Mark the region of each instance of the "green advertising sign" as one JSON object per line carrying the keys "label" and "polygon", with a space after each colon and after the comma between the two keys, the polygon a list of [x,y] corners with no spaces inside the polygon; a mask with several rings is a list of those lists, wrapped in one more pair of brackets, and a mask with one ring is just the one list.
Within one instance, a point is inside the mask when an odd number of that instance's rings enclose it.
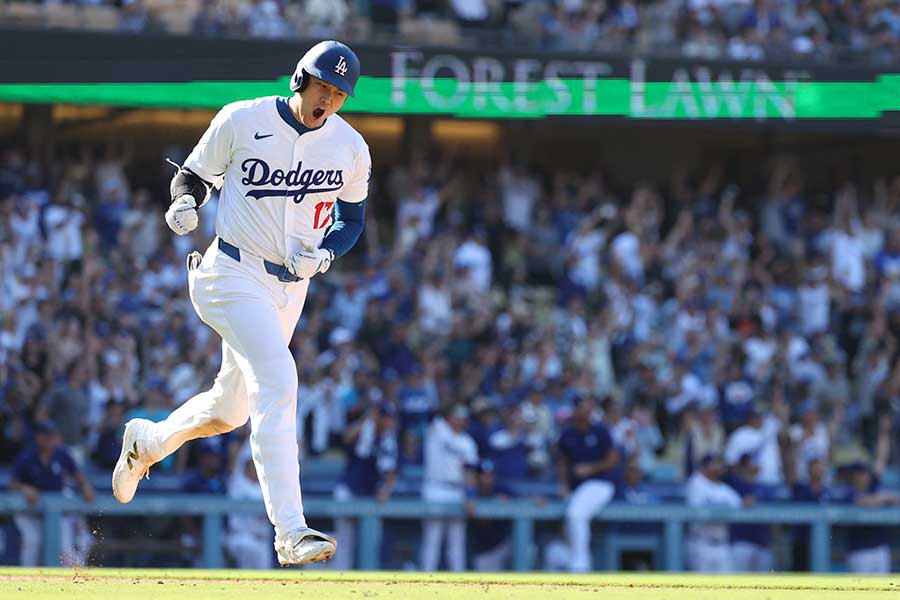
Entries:
{"label": "green advertising sign", "polygon": [[[446,53],[385,49],[371,56],[371,75],[360,77],[355,98],[349,99],[344,110],[351,113],[452,115],[460,118],[527,119],[555,116],[601,116],[640,119],[740,120],[789,122],[807,119],[882,120],[887,113],[900,110],[900,75],[888,73],[764,67],[716,63],[611,59],[607,60],[548,57],[536,58],[482,55],[471,52]],[[122,82],[83,78],[94,83],[72,83],[64,81],[0,78],[0,101],[11,102],[91,104],[140,107],[215,109],[233,101],[268,95],[287,95],[290,77],[246,77],[254,69],[234,61],[234,79],[172,82]],[[126,71],[154,79],[159,62],[148,62],[146,67],[136,58],[135,67]],[[199,71],[203,65],[195,65],[189,73]]]}
{"label": "green advertising sign", "polygon": [[[763,80],[698,82],[688,79],[660,82],[640,82],[615,78],[600,80],[588,86],[583,80],[571,79],[525,83],[500,82],[482,90],[475,84],[448,79],[408,79],[398,82],[388,78],[361,77],[355,98],[348,100],[345,110],[353,113],[450,115],[466,118],[537,118],[554,115],[584,116],[600,115],[650,119],[879,119],[885,111],[900,111],[900,75],[882,75],[874,82],[790,82]],[[289,86],[286,78],[268,82],[234,81],[204,81],[175,83],[0,84],[0,102],[59,103],[167,108],[218,108],[229,102],[267,95],[284,95]]]}

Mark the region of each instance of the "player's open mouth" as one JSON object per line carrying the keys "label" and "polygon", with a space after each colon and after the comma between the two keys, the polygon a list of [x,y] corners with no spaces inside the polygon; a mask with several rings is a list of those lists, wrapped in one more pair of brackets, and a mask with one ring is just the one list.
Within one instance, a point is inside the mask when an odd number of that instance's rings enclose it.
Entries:
{"label": "player's open mouth", "polygon": [[313,119],[315,120],[319,120],[324,114],[324,109],[320,108],[315,108],[312,113]]}

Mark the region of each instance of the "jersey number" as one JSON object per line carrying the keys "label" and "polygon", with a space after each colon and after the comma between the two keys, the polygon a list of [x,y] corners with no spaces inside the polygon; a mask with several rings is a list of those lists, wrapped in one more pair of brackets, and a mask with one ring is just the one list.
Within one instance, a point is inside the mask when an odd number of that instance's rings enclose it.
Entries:
{"label": "jersey number", "polygon": [[315,205],[314,225],[314,229],[320,229],[325,227],[330,224],[332,215],[331,213],[334,202],[320,202]]}

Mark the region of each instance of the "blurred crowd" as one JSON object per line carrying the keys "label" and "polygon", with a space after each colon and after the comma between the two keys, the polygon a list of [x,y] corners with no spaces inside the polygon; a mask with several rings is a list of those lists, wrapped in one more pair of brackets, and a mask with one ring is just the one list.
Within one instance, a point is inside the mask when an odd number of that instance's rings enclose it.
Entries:
{"label": "blurred crowd", "polygon": [[[731,59],[751,61],[796,59],[829,62],[850,60],[889,64],[896,60],[900,35],[900,3],[896,0],[367,0],[195,0],[183,3],[166,0],[74,0],[66,4],[117,7],[114,26],[127,32],[164,31],[207,36],[233,35],[268,38],[311,38],[334,37],[362,40],[469,46],[487,43],[550,50],[664,53],[706,59]],[[58,4],[47,0],[43,4]]]}
{"label": "blurred crowd", "polygon": [[[888,442],[900,421],[900,221],[900,180],[811,182],[793,158],[777,158],[759,168],[759,187],[741,190],[717,164],[674,167],[668,183],[615,181],[598,168],[587,174],[562,169],[545,172],[523,163],[474,164],[435,150],[375,171],[366,231],[357,248],[324,277],[314,278],[292,346],[299,374],[298,423],[303,456],[342,454],[359,459],[344,475],[345,495],[389,495],[395,473],[424,464],[425,488],[434,477],[427,442],[445,434],[460,442],[466,464],[506,485],[553,481],[551,494],[574,498],[579,482],[598,478],[611,482],[609,497],[654,499],[640,490],[643,481],[703,479],[717,486],[725,467],[773,497],[781,491],[837,483],[844,467],[872,476],[861,489],[869,493],[897,456]],[[0,464],[21,475],[33,439],[54,431],[76,464],[109,472],[119,455],[122,423],[135,415],[159,421],[186,399],[210,386],[220,361],[219,340],[195,315],[187,297],[184,258],[193,248],[205,248],[213,238],[216,195],[200,213],[201,227],[191,236],[173,237],[162,221],[169,171],[160,168],[157,187],[135,187],[129,174],[140,168],[121,147],[65,149],[46,169],[14,145],[0,153]],[[185,492],[257,491],[241,429],[180,452],[154,467],[154,473],[183,473]],[[593,445],[607,434],[618,457],[586,477],[577,464],[597,425]],[[185,149],[171,149],[170,158],[181,159]]]}

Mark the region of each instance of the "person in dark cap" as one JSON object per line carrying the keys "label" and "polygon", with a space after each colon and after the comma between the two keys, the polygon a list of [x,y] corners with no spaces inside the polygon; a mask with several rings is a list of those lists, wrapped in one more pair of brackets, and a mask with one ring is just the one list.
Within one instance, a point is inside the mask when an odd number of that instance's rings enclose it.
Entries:
{"label": "person in dark cap", "polygon": [[579,396],[574,399],[574,408],[571,425],[562,431],[557,445],[558,457],[558,472],[561,494],[567,501],[566,520],[573,556],[571,570],[575,572],[590,571],[592,567],[590,549],[591,519],[611,501],[615,492],[613,472],[619,463],[619,453],[615,448],[607,427],[601,423],[591,421],[595,404],[592,398]]}
{"label": "person in dark cap", "polygon": [[[196,461],[197,466],[186,474],[182,483],[181,491],[190,494],[225,494],[227,489],[221,457],[211,442],[204,438],[191,444],[192,455]],[[202,537],[202,518],[195,516],[183,516],[180,521],[182,526],[181,543],[193,552],[192,559],[194,566],[200,567],[200,541]]]}
{"label": "person in dark cap", "polygon": [[[636,454],[627,458],[624,463],[622,482],[617,488],[615,499],[633,505],[650,506],[659,504],[660,500],[657,491],[647,484],[645,480],[646,476],[641,467],[640,460]],[[661,530],[661,524],[650,522],[618,522],[610,524],[608,529],[610,533],[617,532],[621,534],[648,535],[659,535]],[[651,553],[640,551],[623,552],[622,565],[626,570],[647,570],[653,566]]]}
{"label": "person in dark cap", "polygon": [[[39,420],[33,426],[34,444],[25,448],[18,456],[14,465],[9,489],[21,492],[30,506],[36,506],[43,492],[61,492],[71,484],[76,484],[85,501],[93,502],[95,495],[94,489],[71,455],[61,443],[59,434],[54,423],[48,420]],[[38,566],[43,536],[41,518],[34,516],[22,514],[14,518],[21,535],[20,566]],[[76,548],[76,544],[83,547],[90,541],[86,539],[87,528],[83,517],[66,516],[62,523],[62,545],[65,562],[82,564],[87,548]]]}
{"label": "person in dark cap", "polygon": [[[789,472],[789,480],[791,484],[791,500],[796,503],[811,504],[828,504],[836,499],[834,492],[827,484],[828,466],[825,457],[816,457],[806,462],[807,474],[807,479],[804,483],[797,479],[793,465],[793,460]],[[793,572],[809,571],[810,565],[809,557],[810,531],[810,525],[798,525],[793,528],[792,537],[792,544]]]}
{"label": "person in dark cap", "polygon": [[[771,526],[763,524],[734,523],[729,529],[734,570],[745,572],[771,572],[774,566],[774,558],[771,548]],[[754,463],[750,454],[744,453],[736,464],[732,465],[722,481],[740,494],[744,506],[749,507],[769,498],[768,489],[756,482],[760,468]]]}
{"label": "person in dark cap", "polygon": [[225,492],[226,485],[223,475],[223,466],[221,457],[212,443],[202,440],[193,444],[193,453],[196,459],[197,467],[186,475],[182,488],[185,493],[208,494],[220,494]]}
{"label": "person in dark cap", "polygon": [[[689,524],[687,540],[688,562],[691,570],[702,572],[728,572],[733,570],[733,565],[728,526],[723,523],[700,522]],[[725,468],[720,454],[710,453],[701,458],[700,467],[688,480],[685,489],[686,503],[692,507],[723,507],[738,508],[742,506],[742,499],[736,491],[721,480]]]}
{"label": "person in dark cap", "polygon": [[100,425],[97,437],[91,457],[94,464],[101,467],[112,469],[115,465],[121,452],[122,432],[124,425],[125,403],[111,400],[105,404],[103,419]]}
{"label": "person in dark cap", "polygon": [[[843,499],[845,503],[863,507],[876,507],[900,504],[899,496],[880,491],[881,477],[889,460],[892,423],[890,415],[882,415],[879,420],[874,462],[870,464],[860,461],[850,464],[845,470],[849,473],[850,491]],[[849,572],[860,573],[885,574],[891,572],[891,559],[889,529],[883,526],[851,527],[848,539],[847,566]]]}
{"label": "person in dark cap", "polygon": [[528,473],[528,457],[535,444],[534,440],[526,429],[519,404],[514,402],[506,405],[503,409],[503,427],[492,434],[488,439],[487,455],[493,462],[496,477],[501,481],[506,482],[527,477]]}
{"label": "person in dark cap", "polygon": [[[399,450],[397,435],[397,410],[391,403],[371,404],[364,413],[350,424],[343,436],[347,459],[343,475],[334,492],[334,500],[345,501],[355,497],[374,497],[381,503],[387,502],[393,492],[398,470]],[[356,520],[336,519],[336,533],[342,544],[342,551],[333,558],[335,568],[342,570],[352,569],[355,563],[356,551]]]}
{"label": "person in dark cap", "polygon": [[466,506],[466,511],[471,520],[469,522],[469,531],[474,551],[473,566],[476,571],[487,572],[496,572],[506,569],[512,554],[511,536],[512,522],[506,519],[477,519],[475,501],[489,499],[505,501],[515,496],[515,492],[496,478],[496,466],[493,461],[486,459],[480,462],[475,470],[475,486],[469,490]]}

